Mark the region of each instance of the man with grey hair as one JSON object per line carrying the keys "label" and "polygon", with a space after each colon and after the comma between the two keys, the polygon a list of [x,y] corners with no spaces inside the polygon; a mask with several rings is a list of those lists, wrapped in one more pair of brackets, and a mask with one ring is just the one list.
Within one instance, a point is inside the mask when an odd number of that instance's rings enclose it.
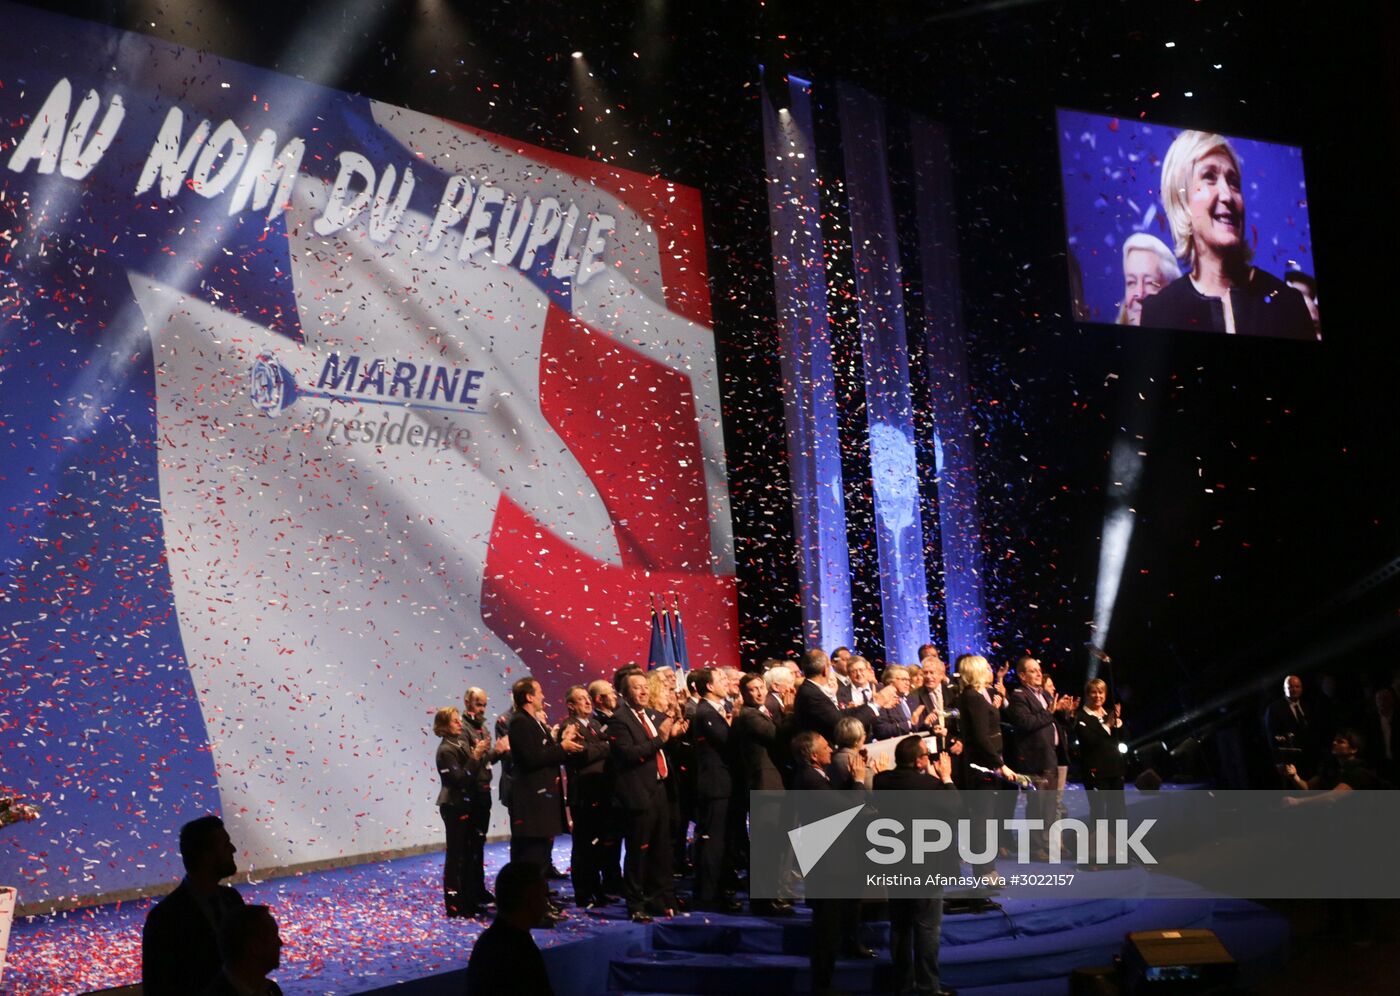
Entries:
{"label": "man with grey hair", "polygon": [[1180,265],[1168,247],[1159,239],[1145,232],[1138,232],[1126,239],[1122,248],[1124,284],[1124,294],[1115,323],[1122,325],[1141,326],[1142,301],[1160,292],[1169,284],[1181,277]]}
{"label": "man with grey hair", "polygon": [[[795,695],[797,684],[791,671],[780,662],[774,662],[774,666],[763,673],[763,679],[767,689],[767,693],[764,703],[770,714],[777,715],[790,707],[790,698],[784,690],[789,690]],[[785,696],[788,700],[785,705]]]}

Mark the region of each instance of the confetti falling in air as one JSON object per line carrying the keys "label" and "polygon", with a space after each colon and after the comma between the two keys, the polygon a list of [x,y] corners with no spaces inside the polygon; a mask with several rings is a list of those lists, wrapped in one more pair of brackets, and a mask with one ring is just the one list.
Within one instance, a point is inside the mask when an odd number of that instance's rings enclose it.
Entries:
{"label": "confetti falling in air", "polygon": [[[1317,251],[1340,331],[1317,352],[1167,335],[1144,339],[1078,324],[1065,281],[1067,240],[1055,106],[1111,117],[1103,130],[1071,133],[1093,166],[1072,178],[1156,231],[1163,216],[1132,182],[1157,165],[1124,142],[1154,121],[1207,124],[1307,148],[1310,190],[1325,191],[1331,231],[1386,232],[1388,199],[1337,196],[1392,172],[1370,106],[1315,67],[1347,64],[1346,85],[1382,78],[1355,39],[1381,36],[1364,10],[1335,30],[1293,0],[1221,19],[1212,4],[1134,11],[1131,24],[1057,3],[908,23],[866,9],[807,23],[780,5],[604,4],[544,23],[530,5],[431,5],[436,17],[392,19],[395,4],[371,0],[321,24],[260,1],[237,11],[147,6],[120,47],[110,28],[11,5],[0,70],[0,161],[6,162],[57,78],[126,98],[127,117],[104,160],[87,178],[0,169],[0,790],[39,806],[40,819],[2,831],[0,877],[27,901],[78,902],[179,877],[175,832],[184,819],[219,810],[268,868],[308,850],[331,854],[437,839],[429,717],[476,682],[501,710],[511,681],[533,668],[558,690],[645,651],[645,592],[681,588],[693,641],[704,633],[702,600],[726,638],[710,647],[749,664],[800,650],[802,629],[773,295],[774,269],[794,262],[771,250],[759,126],[759,62],[813,77],[818,101],[835,80],[857,78],[886,97],[895,206],[909,232],[908,185],[920,170],[901,134],[910,110],[946,123],[955,154],[953,247],[968,345],[989,646],[943,650],[1040,654],[1065,690],[1082,678],[1113,449],[1125,441],[1145,462],[1114,638],[1142,710],[1179,713],[1181,688],[1203,697],[1272,652],[1261,634],[1297,648],[1287,626],[1398,548],[1392,345],[1371,314],[1386,265],[1362,236]],[[391,331],[415,343],[415,364],[470,369],[479,355],[513,358],[528,338],[540,361],[504,390],[513,403],[547,384],[531,437],[389,461],[305,395],[282,416],[307,416],[297,429],[250,440],[249,369],[260,350],[367,355]],[[626,291],[592,304],[516,293],[554,264],[505,267],[465,289],[453,235],[434,260],[420,250],[448,175],[490,176],[493,145],[537,210],[565,159],[569,195],[650,205],[621,226],[636,251],[606,256],[605,281]],[[820,225],[833,331],[856,647],[879,663],[884,653],[849,215],[838,149],[824,142]],[[187,131],[205,117],[306,139],[304,186],[273,221],[179,184],[170,198],[131,194],[166,113],[180,103]],[[384,241],[311,228],[347,146],[418,180],[401,228]],[[944,610],[927,377],[915,246],[904,267],[934,642]],[[1281,194],[1293,234],[1258,237],[1257,255],[1277,265],[1312,249],[1303,188]],[[303,972],[354,953],[316,949],[311,904],[292,921]],[[683,380],[700,415],[664,448],[649,433],[674,417]],[[73,937],[35,924],[51,958]],[[401,497],[436,488],[444,501],[405,509]],[[705,541],[722,514],[732,518],[732,543]],[[95,912],[63,921],[99,937]],[[287,369],[313,391],[322,367]],[[1092,264],[1102,277],[1111,256],[1096,237]],[[483,539],[499,540],[494,561],[471,557]]]}

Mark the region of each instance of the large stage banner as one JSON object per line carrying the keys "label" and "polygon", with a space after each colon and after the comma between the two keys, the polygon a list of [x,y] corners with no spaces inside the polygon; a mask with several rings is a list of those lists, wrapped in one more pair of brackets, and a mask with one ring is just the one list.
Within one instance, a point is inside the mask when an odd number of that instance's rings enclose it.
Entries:
{"label": "large stage banner", "polygon": [[270,868],[413,847],[440,841],[430,716],[475,684],[489,692],[493,718],[522,674],[539,676],[558,715],[565,686],[646,659],[650,592],[678,593],[695,662],[737,663],[733,549],[698,191],[109,28],[0,3],[7,29],[0,47],[0,378],[0,489],[6,524],[0,539],[0,790],[40,805],[40,819],[7,830],[0,883],[20,887],[22,902],[98,895],[178,878],[177,826],[211,809],[225,815],[245,867]]}

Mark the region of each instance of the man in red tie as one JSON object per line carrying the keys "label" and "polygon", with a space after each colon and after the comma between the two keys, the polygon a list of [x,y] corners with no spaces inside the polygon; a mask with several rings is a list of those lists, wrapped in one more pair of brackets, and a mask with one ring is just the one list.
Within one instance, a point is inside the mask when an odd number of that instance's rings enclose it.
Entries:
{"label": "man in red tie", "polygon": [[649,708],[649,691],[646,676],[638,671],[621,678],[622,703],[610,719],[607,730],[612,749],[609,758],[616,800],[623,811],[625,831],[624,889],[628,912],[634,922],[648,923],[654,915],[673,915],[675,906],[671,875],[672,865],[669,812],[664,782],[670,771],[664,747],[671,737],[683,733],[683,725]]}

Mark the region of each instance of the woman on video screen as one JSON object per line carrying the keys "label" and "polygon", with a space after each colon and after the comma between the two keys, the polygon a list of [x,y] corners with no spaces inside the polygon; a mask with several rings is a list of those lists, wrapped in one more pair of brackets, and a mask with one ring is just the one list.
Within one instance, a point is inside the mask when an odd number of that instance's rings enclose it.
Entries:
{"label": "woman on video screen", "polygon": [[1246,238],[1246,208],[1242,190],[1240,160],[1227,139],[1217,134],[1188,130],[1180,133],[1167,151],[1162,167],[1161,194],[1178,256],[1189,266],[1189,278],[1175,281],[1142,303],[1142,325],[1213,331],[1233,334],[1311,339],[1316,335],[1302,295],[1279,279],[1249,264],[1250,251]]}

